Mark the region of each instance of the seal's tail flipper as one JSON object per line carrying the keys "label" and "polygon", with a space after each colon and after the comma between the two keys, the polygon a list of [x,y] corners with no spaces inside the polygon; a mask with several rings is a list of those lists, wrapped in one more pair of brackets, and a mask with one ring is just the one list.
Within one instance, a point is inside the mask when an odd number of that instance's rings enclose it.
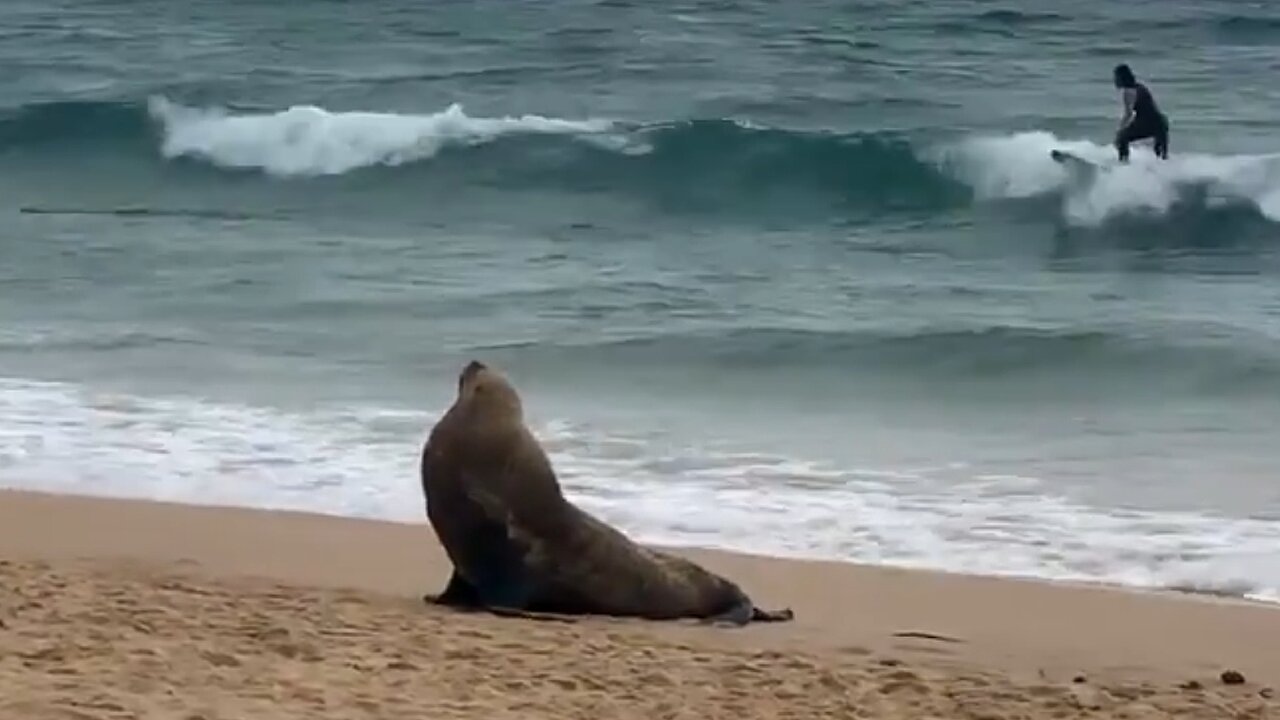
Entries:
{"label": "seal's tail flipper", "polygon": [[703,623],[725,626],[741,627],[751,622],[783,622],[793,620],[794,614],[790,607],[777,610],[764,610],[755,606],[748,600],[744,600],[724,612],[705,619]]}
{"label": "seal's tail flipper", "polygon": [[784,622],[794,620],[794,613],[791,608],[783,608],[779,610],[764,610],[757,607],[753,607],[752,612],[752,621],[757,622]]}
{"label": "seal's tail flipper", "polygon": [[721,626],[738,627],[744,626],[753,620],[754,608],[750,601],[745,599],[736,603],[728,609],[718,614],[701,619],[702,624],[709,624]]}

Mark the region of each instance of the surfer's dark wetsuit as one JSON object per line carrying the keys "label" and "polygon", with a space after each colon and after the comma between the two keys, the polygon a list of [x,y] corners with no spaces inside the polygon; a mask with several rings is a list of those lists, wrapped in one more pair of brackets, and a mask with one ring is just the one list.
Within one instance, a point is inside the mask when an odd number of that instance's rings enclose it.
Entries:
{"label": "surfer's dark wetsuit", "polygon": [[1129,145],[1134,141],[1149,138],[1154,138],[1153,151],[1160,159],[1168,159],[1168,137],[1169,131],[1167,119],[1159,109],[1152,95],[1146,86],[1138,82],[1126,64],[1120,64],[1115,69],[1115,85],[1124,90],[1133,89],[1135,93],[1131,119],[1117,132],[1115,143],[1121,162],[1127,162],[1129,155]]}

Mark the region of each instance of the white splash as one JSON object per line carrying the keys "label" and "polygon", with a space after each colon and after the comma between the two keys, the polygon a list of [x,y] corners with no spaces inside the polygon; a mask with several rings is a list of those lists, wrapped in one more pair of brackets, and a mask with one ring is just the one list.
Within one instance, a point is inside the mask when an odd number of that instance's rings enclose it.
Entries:
{"label": "white splash", "polygon": [[[572,499],[642,540],[967,572],[1095,581],[1143,587],[1178,587],[1225,591],[1280,602],[1280,521],[1182,513],[1108,509],[1074,503],[1033,478],[957,475],[939,469],[897,472],[826,466],[787,457],[718,451],[663,436],[609,434],[565,422],[535,426]],[[339,408],[296,414],[269,408],[213,403],[193,398],[137,397],[68,384],[0,378],[0,487],[297,510],[405,521],[424,521],[415,463],[433,415],[388,408]]]}
{"label": "white splash", "polygon": [[417,115],[376,112],[333,112],[311,105],[295,106],[277,113],[233,114],[221,108],[191,108],[157,96],[149,102],[150,114],[163,125],[162,153],[168,158],[188,156],[205,160],[221,167],[259,169],[278,176],[308,176],[344,173],[358,168],[380,164],[393,166],[433,157],[447,145],[478,145],[508,134],[541,134],[598,137],[597,141],[609,145],[612,122],[597,119],[571,120],[529,115],[516,117],[472,118],[456,103],[440,113]]}
{"label": "white splash", "polygon": [[[1209,204],[1248,204],[1269,220],[1280,222],[1280,154],[1223,156],[1195,153],[1172,153],[1167,161],[1158,160],[1143,143],[1133,146],[1129,164],[1116,164],[1114,148],[1082,140],[1065,140],[1043,130],[1003,136],[976,137],[937,150],[934,158],[943,168],[971,186],[981,199],[1018,199],[1057,193],[1063,197],[1063,213],[1070,222],[1081,225],[1096,225],[1122,214],[1164,215],[1189,191],[1203,192]],[[1056,147],[1103,166],[1094,172],[1055,162],[1049,153]]]}

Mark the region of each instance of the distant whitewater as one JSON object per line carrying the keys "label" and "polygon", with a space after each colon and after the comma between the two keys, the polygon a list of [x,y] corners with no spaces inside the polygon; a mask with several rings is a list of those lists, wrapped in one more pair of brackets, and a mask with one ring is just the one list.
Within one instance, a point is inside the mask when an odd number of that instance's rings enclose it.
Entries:
{"label": "distant whitewater", "polygon": [[177,105],[162,97],[149,100],[150,113],[164,124],[163,152],[166,157],[193,156],[229,168],[258,168],[281,176],[335,174],[379,164],[392,166],[433,157],[445,146],[482,144],[507,134],[537,134],[588,135],[607,131],[612,124],[604,121],[573,121],[535,116],[496,118],[470,118],[456,104],[437,114],[416,116],[373,112],[330,112],[314,106],[300,106],[276,113],[234,115],[222,109],[198,109]]}

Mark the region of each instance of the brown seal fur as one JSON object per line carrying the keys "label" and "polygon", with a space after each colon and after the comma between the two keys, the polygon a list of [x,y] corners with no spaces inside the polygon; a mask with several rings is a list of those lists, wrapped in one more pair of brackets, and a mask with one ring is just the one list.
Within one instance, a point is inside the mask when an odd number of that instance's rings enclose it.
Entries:
{"label": "brown seal fur", "polygon": [[474,360],[460,372],[456,401],[431,431],[422,453],[421,478],[429,520],[455,568],[443,593],[425,597],[426,601],[463,608],[486,609],[503,614],[603,615],[655,619],[693,618],[740,625],[753,621],[786,621],[794,617],[790,608],[773,611],[758,609],[740,587],[688,560],[639,545],[620,532],[567,501],[549,459],[524,422],[521,399],[513,386],[499,373]]}

